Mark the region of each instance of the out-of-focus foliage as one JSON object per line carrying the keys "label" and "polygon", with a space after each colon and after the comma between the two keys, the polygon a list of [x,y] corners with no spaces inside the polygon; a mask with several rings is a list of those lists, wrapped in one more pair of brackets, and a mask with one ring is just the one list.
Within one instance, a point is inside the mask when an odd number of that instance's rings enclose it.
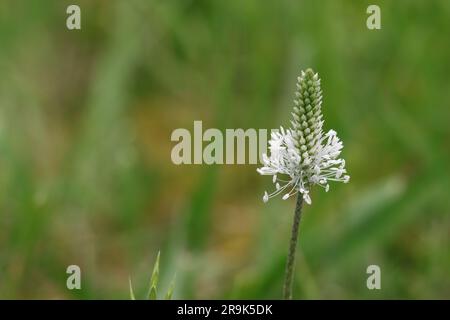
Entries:
{"label": "out-of-focus foliage", "polygon": [[[166,289],[175,271],[178,277],[173,298],[280,298],[294,202],[277,199],[264,206],[260,196],[271,182],[256,174],[256,165],[175,166],[170,160],[172,130],[182,127],[192,129],[194,120],[202,120],[205,128],[272,128],[288,124],[296,78],[301,69],[312,67],[320,73],[324,92],[323,110],[327,128],[334,128],[345,143],[343,154],[352,179],[350,185],[333,185],[331,192],[313,191],[314,204],[306,208],[302,222],[294,292],[295,298],[450,298],[450,170],[450,105],[450,2],[446,0],[416,1],[377,1],[381,8],[382,30],[370,31],[366,27],[368,1],[318,0],[261,2],[257,0],[207,1],[81,0],[82,31],[70,31],[65,28],[66,8],[75,1],[59,0],[2,0],[0,6],[0,298],[129,298],[128,277],[132,275],[136,297],[148,290],[148,276],[159,248],[163,251],[160,283]],[[373,263],[382,267],[382,291],[366,289],[366,268]],[[66,266],[78,264],[82,271],[82,291],[66,289]]]}
{"label": "out-of-focus foliage", "polygon": [[[160,268],[159,263],[160,265],[160,251],[158,253],[153,269],[150,281],[149,290],[145,298],[149,300],[158,300],[158,292],[161,291],[158,287]],[[175,285],[175,277],[174,277],[165,295],[165,300],[171,300],[173,293]],[[129,292],[131,300],[136,300],[136,298],[131,280],[129,278],[129,288],[130,292]]]}

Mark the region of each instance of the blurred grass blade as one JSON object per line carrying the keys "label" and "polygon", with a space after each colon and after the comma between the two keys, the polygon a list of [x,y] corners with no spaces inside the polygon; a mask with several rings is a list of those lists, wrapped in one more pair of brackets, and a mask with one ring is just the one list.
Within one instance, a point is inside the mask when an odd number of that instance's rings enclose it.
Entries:
{"label": "blurred grass blade", "polygon": [[157,300],[157,296],[156,287],[151,287],[150,290],[148,297],[149,300]]}
{"label": "blurred grass blade", "polygon": [[173,293],[175,285],[176,278],[176,274],[175,274],[171,282],[166,295],[165,299],[167,300],[171,300],[172,298]]}
{"label": "blurred grass blade", "polygon": [[136,300],[133,289],[132,285],[131,278],[129,278],[129,285],[130,299],[132,300]]}
{"label": "blurred grass blade", "polygon": [[151,300],[156,300],[157,298],[157,287],[159,276],[159,267],[160,255],[160,251],[158,251],[156,262],[155,262],[152,274],[150,283],[150,287],[148,297]]}

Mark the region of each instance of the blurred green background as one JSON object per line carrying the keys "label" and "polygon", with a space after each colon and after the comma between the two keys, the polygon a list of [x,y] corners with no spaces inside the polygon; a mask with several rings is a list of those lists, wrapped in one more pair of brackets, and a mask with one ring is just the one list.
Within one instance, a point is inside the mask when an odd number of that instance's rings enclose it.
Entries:
{"label": "blurred green background", "polygon": [[[132,279],[137,297],[145,294],[156,254],[161,249],[161,288],[164,292],[175,272],[177,276],[174,298],[280,298],[294,202],[277,198],[264,205],[261,199],[264,190],[272,187],[270,178],[257,175],[255,165],[174,165],[171,161],[171,132],[177,128],[193,128],[193,120],[203,120],[203,128],[274,128],[288,125],[296,78],[301,69],[314,68],[323,79],[325,128],[335,128],[345,145],[343,153],[352,183],[332,185],[329,194],[317,189],[312,193],[313,205],[305,208],[301,228],[293,297],[303,299],[450,298],[450,142],[450,41],[450,1],[353,1],[333,0],[277,1],[239,0],[227,1],[131,1],[2,0],[0,10],[0,298],[128,299],[128,277]],[[68,31],[65,25],[67,5],[75,3],[81,7],[82,31]],[[73,263],[82,269],[82,291],[66,289],[66,268]],[[367,5],[378,4],[381,8],[382,29],[373,31],[366,29]],[[366,268],[373,263],[381,267],[382,290],[368,290]]]}

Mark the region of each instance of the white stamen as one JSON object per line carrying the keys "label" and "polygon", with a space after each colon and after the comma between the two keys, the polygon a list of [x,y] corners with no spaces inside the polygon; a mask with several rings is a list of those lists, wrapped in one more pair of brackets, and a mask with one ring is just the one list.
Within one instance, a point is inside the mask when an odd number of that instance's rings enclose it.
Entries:
{"label": "white stamen", "polygon": [[269,199],[268,193],[266,192],[265,191],[263,198],[264,203],[267,203]]}
{"label": "white stamen", "polygon": [[311,203],[311,199],[308,193],[304,193],[306,194],[303,194],[303,197],[306,203],[310,205],[311,205],[312,201]]}

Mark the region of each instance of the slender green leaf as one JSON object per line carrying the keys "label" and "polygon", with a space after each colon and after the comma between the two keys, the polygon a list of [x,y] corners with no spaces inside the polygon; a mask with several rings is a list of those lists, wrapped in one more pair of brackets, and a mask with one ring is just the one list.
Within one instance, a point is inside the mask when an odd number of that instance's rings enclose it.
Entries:
{"label": "slender green leaf", "polygon": [[160,255],[160,251],[158,251],[156,262],[155,262],[152,274],[150,283],[150,287],[148,297],[151,300],[156,300],[157,298],[157,288],[159,277],[159,269]]}
{"label": "slender green leaf", "polygon": [[175,274],[169,286],[165,299],[167,300],[171,300],[172,298],[173,293],[175,285],[176,278],[176,274]]}
{"label": "slender green leaf", "polygon": [[157,294],[156,287],[151,287],[149,292],[148,299],[151,300],[157,300]]}
{"label": "slender green leaf", "polygon": [[130,299],[132,300],[136,300],[133,289],[132,285],[131,278],[129,278],[129,285]]}

